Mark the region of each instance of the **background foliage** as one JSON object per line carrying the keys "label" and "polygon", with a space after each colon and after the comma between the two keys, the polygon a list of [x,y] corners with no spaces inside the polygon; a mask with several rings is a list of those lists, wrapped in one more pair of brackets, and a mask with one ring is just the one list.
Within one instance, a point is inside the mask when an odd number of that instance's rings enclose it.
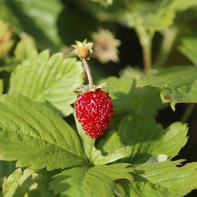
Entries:
{"label": "background foliage", "polygon": [[[111,196],[194,196],[197,188],[196,121],[197,83],[196,79],[197,71],[197,31],[196,27],[197,17],[197,0],[121,0],[79,0],[75,1],[65,0],[27,0],[1,0],[0,5],[0,143],[0,196],[31,197],[80,196],[84,197]],[[104,89],[109,92],[113,102],[115,113],[112,121],[104,134],[95,140],[85,135],[75,116],[74,106],[77,96],[76,89],[82,84],[87,82],[81,62],[69,52],[73,51],[70,46],[76,39],[81,41],[85,38],[95,41],[95,53],[89,62],[95,84],[107,82],[109,86]],[[99,55],[107,54],[109,58],[105,63]],[[96,54],[96,45],[100,52]]]}

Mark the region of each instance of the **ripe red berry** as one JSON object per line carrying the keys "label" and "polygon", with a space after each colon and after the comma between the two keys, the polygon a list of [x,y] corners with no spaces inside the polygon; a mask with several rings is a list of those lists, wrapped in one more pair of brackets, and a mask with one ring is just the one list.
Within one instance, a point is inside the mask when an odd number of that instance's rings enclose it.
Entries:
{"label": "ripe red berry", "polygon": [[99,89],[98,89],[94,92],[86,92],[78,96],[77,100],[75,104],[76,108],[76,116],[78,120],[81,124],[86,134],[93,138],[95,138],[103,134],[103,133],[107,128],[109,123],[112,119],[114,113],[113,108],[112,101],[110,97],[108,92],[105,92]]}

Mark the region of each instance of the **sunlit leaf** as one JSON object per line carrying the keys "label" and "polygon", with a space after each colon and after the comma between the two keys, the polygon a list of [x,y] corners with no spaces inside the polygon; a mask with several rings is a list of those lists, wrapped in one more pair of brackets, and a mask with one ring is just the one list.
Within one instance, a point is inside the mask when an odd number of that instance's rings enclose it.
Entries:
{"label": "sunlit leaf", "polygon": [[87,161],[78,137],[69,125],[50,109],[40,104],[34,102],[23,96],[17,96],[3,95],[0,99],[0,126],[1,130],[0,135],[0,154],[2,159],[9,161],[17,160],[17,166],[24,167],[31,165],[35,169],[47,168],[49,170],[84,165]]}

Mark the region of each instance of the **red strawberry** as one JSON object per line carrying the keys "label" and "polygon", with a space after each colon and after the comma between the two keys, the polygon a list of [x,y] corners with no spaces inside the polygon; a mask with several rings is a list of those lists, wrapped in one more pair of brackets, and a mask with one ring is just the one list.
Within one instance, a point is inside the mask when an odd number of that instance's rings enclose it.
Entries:
{"label": "red strawberry", "polygon": [[103,134],[103,133],[107,128],[109,123],[112,119],[114,113],[113,108],[112,101],[110,97],[108,92],[105,92],[99,89],[95,90],[97,91],[91,92],[86,92],[80,95],[78,95],[77,102],[75,103],[76,109],[76,116],[78,120],[81,124],[86,134],[93,138],[95,138]]}

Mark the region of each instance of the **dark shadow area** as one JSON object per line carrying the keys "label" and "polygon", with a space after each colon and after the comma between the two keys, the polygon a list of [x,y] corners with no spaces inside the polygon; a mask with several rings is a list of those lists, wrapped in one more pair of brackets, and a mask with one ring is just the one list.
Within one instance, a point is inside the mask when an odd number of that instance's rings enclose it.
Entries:
{"label": "dark shadow area", "polygon": [[132,29],[130,29],[120,25],[118,25],[117,34],[117,36],[116,37],[121,40],[121,47],[120,45],[119,50],[120,52],[119,57],[121,61],[119,67],[120,65],[120,69],[122,69],[128,65],[135,66],[139,66],[137,67],[143,68],[143,62],[142,53],[142,49],[137,36],[134,30]]}

